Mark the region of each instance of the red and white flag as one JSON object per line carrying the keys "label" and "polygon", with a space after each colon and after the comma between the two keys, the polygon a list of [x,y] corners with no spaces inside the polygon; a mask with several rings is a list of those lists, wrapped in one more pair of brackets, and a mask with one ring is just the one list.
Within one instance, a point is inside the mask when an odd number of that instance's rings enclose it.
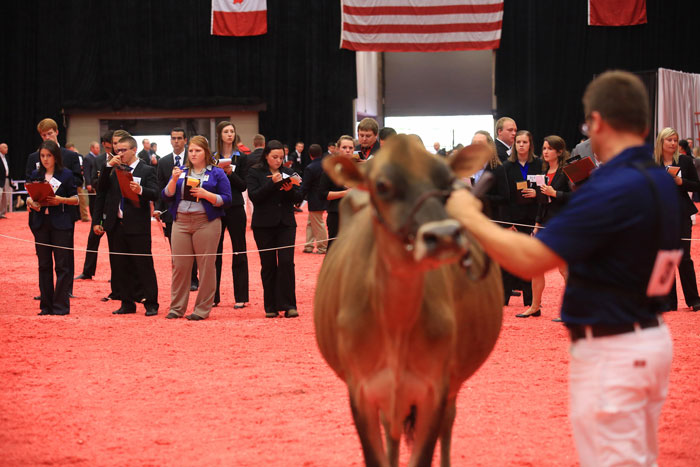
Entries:
{"label": "red and white flag", "polygon": [[429,52],[495,49],[499,47],[501,34],[503,11],[503,0],[341,0],[342,10],[341,48],[359,51],[411,52]]}
{"label": "red and white flag", "polygon": [[267,34],[267,0],[212,0],[211,31],[211,35],[228,36],[250,36]]}
{"label": "red and white flag", "polygon": [[643,24],[647,24],[646,0],[589,0],[588,5],[588,25],[593,26],[626,26]]}

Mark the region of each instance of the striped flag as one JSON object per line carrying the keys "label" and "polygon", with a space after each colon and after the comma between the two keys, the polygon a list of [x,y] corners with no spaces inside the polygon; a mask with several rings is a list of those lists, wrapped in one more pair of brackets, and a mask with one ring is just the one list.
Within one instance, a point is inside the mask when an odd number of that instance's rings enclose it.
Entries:
{"label": "striped flag", "polygon": [[266,0],[212,0],[211,29],[211,35],[228,36],[250,36],[267,34],[267,5]]}
{"label": "striped flag", "polygon": [[495,49],[499,47],[503,13],[503,0],[341,0],[342,10],[341,48],[359,51],[411,52],[429,52]]}
{"label": "striped flag", "polygon": [[626,26],[643,24],[647,24],[646,0],[589,0],[588,5],[588,25],[593,26]]}

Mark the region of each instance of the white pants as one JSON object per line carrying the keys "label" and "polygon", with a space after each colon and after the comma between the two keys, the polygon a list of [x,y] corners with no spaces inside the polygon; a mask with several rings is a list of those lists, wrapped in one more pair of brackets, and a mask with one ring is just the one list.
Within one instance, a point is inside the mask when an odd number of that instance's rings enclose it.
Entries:
{"label": "white pants", "polygon": [[662,323],[659,327],[636,330],[632,332],[607,337],[579,339],[571,345],[570,384],[570,407],[573,432],[581,466],[655,466],[658,455],[657,433],[659,416],[668,391],[668,385],[672,356],[672,341],[667,326]]}

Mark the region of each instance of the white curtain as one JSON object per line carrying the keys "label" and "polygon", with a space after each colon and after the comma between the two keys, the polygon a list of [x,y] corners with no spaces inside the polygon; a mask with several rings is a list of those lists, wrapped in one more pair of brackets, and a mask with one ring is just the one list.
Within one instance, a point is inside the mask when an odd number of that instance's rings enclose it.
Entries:
{"label": "white curtain", "polygon": [[658,73],[657,133],[666,127],[673,127],[679,134],[680,138],[692,137],[695,141],[695,145],[700,144],[700,127],[694,123],[700,123],[700,115],[695,115],[695,112],[700,112],[700,74],[694,74],[659,68]]}
{"label": "white curtain", "polygon": [[357,82],[357,94],[356,115],[376,117],[379,115],[379,76],[378,69],[379,53],[375,52],[356,52]]}

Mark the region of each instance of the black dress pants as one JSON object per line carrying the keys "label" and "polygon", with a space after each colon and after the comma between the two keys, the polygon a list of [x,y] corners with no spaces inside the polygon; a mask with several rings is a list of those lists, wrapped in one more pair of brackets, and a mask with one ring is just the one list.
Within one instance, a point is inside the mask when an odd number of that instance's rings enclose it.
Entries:
{"label": "black dress pants", "polygon": [[158,288],[151,250],[151,237],[150,232],[143,234],[127,234],[121,221],[119,220],[112,231],[112,243],[114,248],[109,250],[119,253],[135,253],[140,255],[112,255],[114,263],[112,286],[121,299],[123,310],[135,310],[135,302],[143,301],[145,308],[158,308]]}
{"label": "black dress pants", "polygon": [[[217,282],[214,303],[220,303],[220,288],[223,257],[221,254],[223,250],[224,234],[227,229],[232,245],[233,252],[246,252],[246,215],[244,207],[242,206],[234,206],[226,210],[226,214],[221,219],[222,230],[217,251],[218,254],[215,262]],[[249,301],[249,278],[247,254],[244,253],[232,256],[232,268],[234,297],[237,303],[244,303]]]}
{"label": "black dress pants", "polygon": [[[516,284],[514,288],[522,288],[523,306],[530,306],[532,303],[532,286],[530,280],[525,280],[516,276],[511,276],[515,279]],[[529,235],[531,235],[534,229],[533,227],[528,227],[515,225],[516,229],[520,232]],[[528,219],[524,220],[518,221],[518,223],[533,225],[535,224],[534,219]]]}
{"label": "black dress pants", "polygon": [[[686,305],[690,307],[699,303],[698,292],[693,260],[690,255],[691,244],[690,240],[682,240],[683,255],[679,264],[678,270]],[[674,282],[667,298],[667,308],[671,310],[677,310],[678,305],[675,276]],[[681,232],[681,238],[691,238],[692,234],[692,221],[690,217],[684,217],[682,221]]]}
{"label": "black dress pants", "polygon": [[339,212],[327,212],[326,222],[328,231],[328,241],[327,252],[331,246],[334,238],[338,237],[339,227]]}
{"label": "black dress pants", "polygon": [[[261,275],[264,291],[264,307],[266,313],[271,312],[287,311],[292,308],[296,309],[295,283],[294,254],[294,247],[270,251],[260,251]],[[273,227],[254,227],[253,232],[256,243],[259,250],[291,245],[295,242],[296,226],[280,226]]]}
{"label": "black dress pants", "polygon": [[[73,241],[74,229],[66,230],[59,230],[52,227],[49,219],[45,219],[41,228],[32,230],[36,242],[58,246],[66,248],[57,248],[35,245],[38,261],[40,298],[40,308],[42,312],[55,315],[65,315],[70,313],[69,293],[72,289],[74,268],[73,255]],[[56,274],[55,287],[53,274],[54,266]]]}
{"label": "black dress pants", "polygon": [[91,227],[88,237],[86,249],[88,250],[85,255],[84,265],[83,267],[82,274],[86,276],[93,277],[96,273],[96,267],[98,254],[97,253],[100,244],[101,236],[95,234]]}

